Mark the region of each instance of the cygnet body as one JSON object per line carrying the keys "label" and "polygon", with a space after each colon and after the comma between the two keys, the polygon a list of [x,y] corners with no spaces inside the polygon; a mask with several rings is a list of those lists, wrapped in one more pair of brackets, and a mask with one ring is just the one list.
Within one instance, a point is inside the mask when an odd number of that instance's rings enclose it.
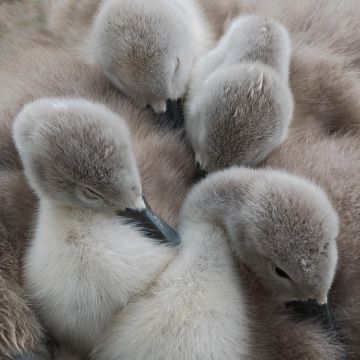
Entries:
{"label": "cygnet body", "polygon": [[165,112],[167,99],[177,99],[183,96],[187,89],[193,64],[202,55],[212,46],[211,31],[194,0],[177,0],[173,1],[161,0],[148,1],[144,0],[110,0],[102,3],[89,36],[89,44],[96,61],[114,85],[143,108],[148,104],[157,112]]}
{"label": "cygnet body", "polygon": [[28,182],[39,198],[39,210],[34,234],[25,259],[25,286],[44,325],[57,340],[83,355],[89,353],[97,339],[102,333],[116,311],[125,305],[133,295],[145,289],[154,277],[173,256],[173,248],[157,244],[146,237],[121,217],[116,217],[115,212],[123,211],[127,208],[140,210],[144,208],[140,181],[131,145],[130,134],[122,118],[101,105],[78,99],[49,98],[36,101],[25,106],[15,120],[13,128],[14,139],[22,161]]}
{"label": "cygnet body", "polygon": [[[251,342],[250,325],[246,315],[246,296],[231,254],[231,248],[242,261],[249,266],[282,301],[313,298],[322,303],[326,302],[328,292],[334,277],[337,259],[336,237],[337,233],[337,216],[322,190],[309,182],[282,172],[267,170],[252,170],[244,168],[233,168],[212,175],[196,186],[189,194],[182,209],[179,233],[182,238],[182,247],[177,257],[173,260],[147,293],[118,314],[112,326],[92,354],[92,359],[106,360],[121,359],[134,360],[177,359],[181,360],[210,359],[246,359]],[[275,204],[277,211],[272,212],[271,203]]]}
{"label": "cygnet body", "polygon": [[[290,57],[290,43],[289,36],[285,28],[276,22],[256,16],[244,16],[236,19],[214,49],[198,61],[194,69],[186,105],[186,127],[189,138],[194,148],[196,160],[202,168],[212,170],[232,165],[254,165],[262,160],[285,139],[293,111],[293,99],[288,84],[288,77]],[[213,158],[206,158],[210,152]]]}

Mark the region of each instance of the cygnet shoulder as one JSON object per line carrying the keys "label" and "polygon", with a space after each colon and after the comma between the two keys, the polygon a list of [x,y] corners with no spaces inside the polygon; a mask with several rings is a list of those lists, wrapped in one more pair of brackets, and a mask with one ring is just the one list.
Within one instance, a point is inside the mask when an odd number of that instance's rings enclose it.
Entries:
{"label": "cygnet shoulder", "polygon": [[116,216],[114,212],[123,212],[127,209],[142,210],[145,206],[142,197],[141,184],[132,149],[130,134],[123,119],[103,106],[80,99],[49,98],[36,101],[25,106],[15,120],[13,128],[14,139],[22,161],[27,179],[40,200],[34,235],[25,258],[25,286],[44,325],[57,340],[83,355],[88,354],[116,311],[127,303],[132,296],[144,290],[156,275],[173,256],[174,250],[170,247],[158,244],[148,239],[124,218]]}

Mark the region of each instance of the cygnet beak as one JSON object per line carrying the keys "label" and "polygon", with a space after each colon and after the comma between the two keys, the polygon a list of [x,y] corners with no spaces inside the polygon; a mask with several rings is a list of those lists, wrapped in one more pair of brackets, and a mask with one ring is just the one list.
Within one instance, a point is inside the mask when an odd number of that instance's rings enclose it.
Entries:
{"label": "cygnet beak", "polygon": [[328,303],[326,302],[319,303],[318,300],[310,299],[306,301],[294,301],[286,303],[287,308],[293,311],[293,315],[295,315],[295,319],[300,320],[305,320],[312,319],[320,323],[324,327],[328,329],[334,329],[334,322],[333,315],[330,308]]}
{"label": "cygnet beak", "polygon": [[163,243],[167,243],[173,246],[177,246],[182,242],[177,232],[169,225],[163,220],[154,213],[151,208],[147,202],[145,197],[143,195],[142,200],[145,207],[141,207],[133,209],[127,209],[124,211],[118,213],[119,216],[128,220],[129,223],[137,225],[144,234],[148,237],[156,240]]}
{"label": "cygnet beak", "polygon": [[198,153],[195,153],[195,158],[196,166],[200,169],[206,171],[207,171],[207,166],[204,158],[202,154]]}
{"label": "cygnet beak", "polygon": [[167,128],[172,130],[176,130],[183,129],[185,120],[184,121],[183,105],[183,101],[184,100],[181,99],[177,100],[167,100],[166,105],[166,112],[159,115],[160,119],[160,126],[163,128]]}
{"label": "cygnet beak", "polygon": [[194,178],[194,183],[198,183],[199,182],[208,176],[208,171],[200,168],[199,164],[197,164],[196,169],[197,167],[196,172]]}

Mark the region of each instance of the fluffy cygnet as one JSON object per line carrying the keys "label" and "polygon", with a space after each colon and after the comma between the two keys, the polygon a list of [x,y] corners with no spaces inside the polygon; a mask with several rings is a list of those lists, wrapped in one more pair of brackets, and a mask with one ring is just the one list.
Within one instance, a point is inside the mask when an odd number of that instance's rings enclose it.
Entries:
{"label": "fluffy cygnet", "polygon": [[274,21],[255,16],[244,16],[235,20],[221,39],[218,45],[199,61],[195,67],[186,104],[186,128],[195,152],[196,160],[203,169],[215,170],[232,165],[251,165],[256,164],[268,156],[271,151],[285,140],[293,111],[293,99],[288,83],[288,78],[290,55],[290,43],[288,34],[284,27]]}
{"label": "fluffy cygnet", "polygon": [[207,203],[207,199],[214,196],[215,190],[209,186],[209,181],[200,184],[188,196],[180,217],[180,233],[182,244],[178,254],[145,294],[119,312],[113,323],[91,355],[92,360],[166,360],[170,359],[183,360],[236,360],[249,359],[249,351],[250,335],[245,293],[236,263],[233,258],[225,227],[216,218],[212,217],[212,206],[226,207],[226,203]]}
{"label": "fluffy cygnet", "polygon": [[122,212],[126,209],[140,210],[144,208],[140,180],[131,145],[130,134],[123,119],[103,106],[80,99],[49,98],[36,101],[25,106],[14,121],[13,129],[14,139],[22,161],[27,179],[40,200],[35,232],[25,259],[25,286],[43,323],[57,340],[84,356],[89,352],[117,310],[124,306],[134,294],[144,290],[156,275],[173,256],[173,248],[158,244],[148,238],[125,218],[116,216],[114,212]]}
{"label": "fluffy cygnet", "polygon": [[[335,275],[338,255],[336,241],[338,233],[338,217],[326,195],[318,186],[306,180],[284,172],[267,169],[255,170],[243,168],[232,168],[211,176],[208,181],[207,199],[202,192],[193,192],[192,196],[198,196],[204,199],[198,210],[200,215],[206,208],[210,219],[220,222],[226,230],[234,251],[241,261],[246,265],[261,279],[265,286],[271,290],[283,301],[316,299],[319,304],[326,303],[328,293]],[[191,212],[196,218],[195,210]]]}
{"label": "fluffy cygnet", "polygon": [[323,191],[309,182],[282,172],[267,170],[252,170],[244,168],[233,168],[212,175],[196,186],[189,194],[181,212],[180,233],[183,242],[180,252],[145,295],[129,305],[118,314],[113,324],[95,349],[91,358],[99,360],[113,360],[118,359],[135,360],[176,359],[182,360],[211,359],[248,359],[248,346],[251,342],[244,304],[246,302],[243,289],[230,255],[229,244],[242,261],[247,265],[284,301],[313,298],[322,303],[327,302],[327,295],[334,276],[337,259],[336,239],[338,228],[337,216]]}
{"label": "fluffy cygnet", "polygon": [[193,64],[212,45],[211,32],[197,5],[194,0],[177,0],[173,1],[161,0],[109,0],[103,3],[97,16],[89,39],[90,45],[96,60],[113,84],[142,107],[149,105],[157,112],[165,112],[167,99],[177,99],[184,95],[188,84]]}

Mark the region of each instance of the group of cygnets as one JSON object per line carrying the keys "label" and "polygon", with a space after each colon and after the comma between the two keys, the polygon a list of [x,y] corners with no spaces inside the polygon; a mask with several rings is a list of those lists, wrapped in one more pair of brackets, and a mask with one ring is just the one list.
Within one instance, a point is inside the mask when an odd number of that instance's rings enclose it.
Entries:
{"label": "group of cygnets", "polygon": [[281,170],[253,168],[264,160],[286,140],[294,111],[294,102],[289,83],[291,40],[286,28],[274,20],[253,15],[240,16],[230,22],[223,36],[217,42],[198,5],[191,0],[108,0],[102,3],[87,35],[73,54],[97,65],[112,84],[140,108],[151,107],[155,113],[165,112],[168,100],[183,98],[186,137],[198,168],[209,174],[203,179],[195,181],[182,205],[176,231],[152,211],[148,203],[129,120],[98,101],[76,97],[52,96],[29,102],[16,116],[12,126],[12,135],[27,181],[39,200],[34,229],[25,256],[23,272],[25,290],[32,306],[44,327],[57,343],[70,349],[82,359],[103,360],[250,360],[254,342],[250,317],[251,307],[247,288],[239,272],[249,270],[279,303],[314,300],[320,305],[326,304],[335,275],[338,259],[336,239],[339,232],[338,215],[324,190],[313,182]]}

